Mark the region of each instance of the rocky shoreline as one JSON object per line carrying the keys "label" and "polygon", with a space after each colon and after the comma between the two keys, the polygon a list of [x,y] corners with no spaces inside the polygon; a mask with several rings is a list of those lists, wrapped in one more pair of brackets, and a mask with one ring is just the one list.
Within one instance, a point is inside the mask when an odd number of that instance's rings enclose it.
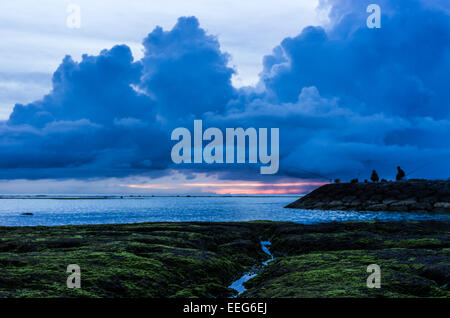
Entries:
{"label": "rocky shoreline", "polygon": [[[449,249],[450,245],[450,221],[350,222],[306,225],[284,222],[253,221],[249,222],[205,222],[114,224],[46,227],[0,227],[0,298],[20,297],[25,298],[59,297],[122,298],[224,298],[236,296],[238,292],[228,286],[245,273],[267,261],[269,257],[261,247],[262,240],[271,242],[270,252],[275,258],[260,270],[256,276],[244,283],[245,291],[237,297],[247,298],[328,297],[390,297],[450,297]],[[378,264],[382,270],[381,288],[367,288],[367,267],[371,264]],[[67,288],[67,264],[78,264],[81,271],[81,288]]]}
{"label": "rocky shoreline", "polygon": [[303,209],[331,210],[374,211],[415,212],[421,213],[425,212],[432,213],[450,213],[450,181],[411,180],[407,181],[388,182],[372,183],[335,183],[325,185],[313,191],[309,194],[286,206],[286,208]]}

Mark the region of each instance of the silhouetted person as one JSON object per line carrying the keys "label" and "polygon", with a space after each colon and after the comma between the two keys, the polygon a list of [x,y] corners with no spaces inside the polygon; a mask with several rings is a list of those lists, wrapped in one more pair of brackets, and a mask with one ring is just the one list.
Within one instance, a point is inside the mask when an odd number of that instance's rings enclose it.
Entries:
{"label": "silhouetted person", "polygon": [[400,168],[400,166],[397,167],[398,172],[396,176],[396,180],[398,181],[403,180],[405,176],[405,172]]}
{"label": "silhouetted person", "polygon": [[379,181],[379,177],[376,171],[374,169],[372,172],[371,178],[370,178],[372,182],[377,182]]}

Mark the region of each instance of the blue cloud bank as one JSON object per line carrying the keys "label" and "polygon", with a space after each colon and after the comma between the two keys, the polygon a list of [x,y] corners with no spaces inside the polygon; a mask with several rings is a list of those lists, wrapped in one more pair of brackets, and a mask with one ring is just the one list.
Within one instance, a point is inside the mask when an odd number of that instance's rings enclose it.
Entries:
{"label": "blue cloud bank", "polygon": [[414,173],[415,177],[450,178],[450,14],[445,0],[431,2],[416,0],[394,1],[377,1],[382,9],[382,29],[369,29],[366,24],[368,0],[322,0],[319,6],[330,7],[330,28],[310,26],[304,29],[297,36],[284,39],[264,60],[258,86],[238,89],[232,86],[231,77],[236,71],[229,66],[230,56],[222,51],[217,38],[204,32],[195,17],[181,17],[172,30],[154,29],[144,40],[145,56],[139,61],[134,61],[130,49],[124,45],[118,45],[95,56],[84,55],[79,63],[67,56],[53,75],[52,91],[42,99],[26,105],[17,104],[8,120],[0,123],[0,179],[10,179],[118,177],[141,174],[158,177],[173,168],[213,172],[224,178],[257,178],[258,168],[250,166],[206,165],[175,166],[170,160],[170,133],[175,126],[192,127],[193,119],[203,119],[204,127],[280,127],[280,176],[308,178],[367,178],[372,169],[377,169],[382,177],[393,178],[397,164]]}

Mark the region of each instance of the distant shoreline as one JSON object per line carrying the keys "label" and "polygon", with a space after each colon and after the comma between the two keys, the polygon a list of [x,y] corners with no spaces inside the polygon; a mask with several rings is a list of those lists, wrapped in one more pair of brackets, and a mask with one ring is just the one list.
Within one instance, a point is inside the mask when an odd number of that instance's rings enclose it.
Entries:
{"label": "distant shoreline", "polygon": [[276,198],[285,197],[294,197],[303,196],[303,194],[283,194],[281,195],[91,195],[50,195],[0,195],[0,199],[44,199],[67,200],[88,200],[123,199],[136,199],[159,198],[241,198],[268,198],[272,197]]}

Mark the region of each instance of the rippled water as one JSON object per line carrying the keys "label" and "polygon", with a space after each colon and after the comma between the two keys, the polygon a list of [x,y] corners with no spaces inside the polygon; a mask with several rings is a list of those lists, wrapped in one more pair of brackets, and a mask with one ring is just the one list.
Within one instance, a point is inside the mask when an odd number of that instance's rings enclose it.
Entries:
{"label": "rippled water", "polygon": [[[149,197],[145,198],[103,199],[63,199],[0,199],[0,225],[6,226],[57,225],[80,224],[129,223],[152,221],[238,221],[261,220],[290,221],[309,224],[324,222],[363,220],[442,219],[450,220],[450,215],[422,214],[382,212],[352,212],[284,209],[283,207],[297,198],[294,197]],[[23,213],[33,213],[33,215],[20,215]]]}

